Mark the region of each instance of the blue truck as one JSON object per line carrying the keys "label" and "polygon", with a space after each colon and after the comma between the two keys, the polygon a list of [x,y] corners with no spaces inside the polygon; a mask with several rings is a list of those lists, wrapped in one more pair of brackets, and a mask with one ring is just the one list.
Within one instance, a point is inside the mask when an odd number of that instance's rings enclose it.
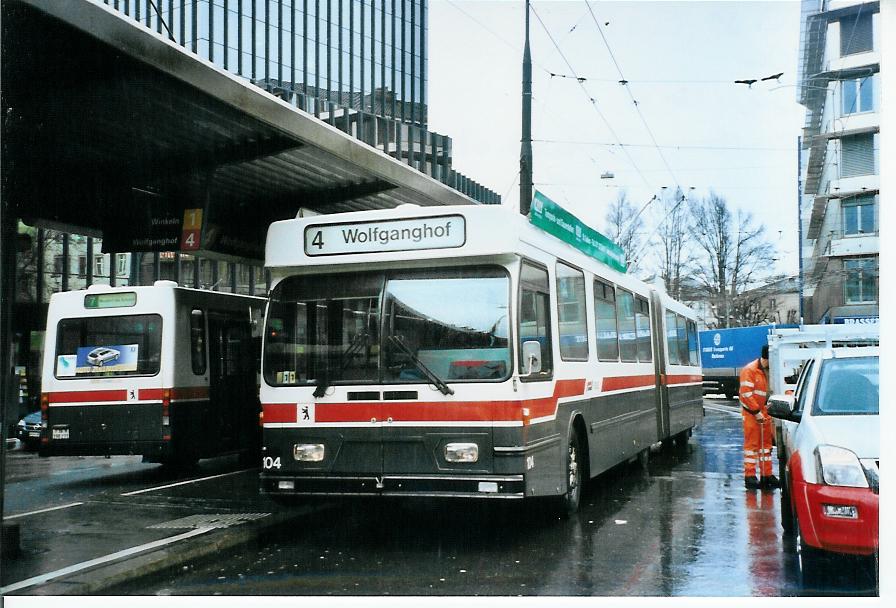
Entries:
{"label": "blue truck", "polygon": [[739,375],[742,368],[759,357],[762,345],[767,344],[769,332],[775,328],[798,327],[794,325],[761,325],[759,326],[709,330],[699,332],[704,394],[723,394],[730,399],[736,398],[739,390]]}

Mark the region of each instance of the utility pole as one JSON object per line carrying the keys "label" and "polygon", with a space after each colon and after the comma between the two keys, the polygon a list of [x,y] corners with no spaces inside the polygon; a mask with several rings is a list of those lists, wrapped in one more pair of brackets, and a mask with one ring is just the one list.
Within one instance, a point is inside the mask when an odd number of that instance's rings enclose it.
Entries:
{"label": "utility pole", "polygon": [[530,1],[526,0],[525,5],[525,37],[523,61],[522,106],[522,120],[520,166],[520,214],[528,215],[533,195],[532,148],[531,125],[532,70],[529,37]]}

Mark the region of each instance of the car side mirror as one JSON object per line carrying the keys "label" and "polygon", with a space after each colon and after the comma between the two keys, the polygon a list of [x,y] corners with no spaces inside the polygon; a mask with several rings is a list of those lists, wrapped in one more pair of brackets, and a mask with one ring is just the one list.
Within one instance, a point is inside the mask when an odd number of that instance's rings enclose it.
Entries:
{"label": "car side mirror", "polygon": [[799,422],[801,418],[801,414],[794,412],[795,402],[795,396],[786,394],[784,395],[773,395],[769,398],[767,410],[769,414],[773,417],[794,422]]}
{"label": "car side mirror", "polygon": [[525,372],[523,375],[527,376],[541,372],[542,366],[542,360],[541,345],[538,341],[532,340],[524,341],[522,345],[523,364]]}

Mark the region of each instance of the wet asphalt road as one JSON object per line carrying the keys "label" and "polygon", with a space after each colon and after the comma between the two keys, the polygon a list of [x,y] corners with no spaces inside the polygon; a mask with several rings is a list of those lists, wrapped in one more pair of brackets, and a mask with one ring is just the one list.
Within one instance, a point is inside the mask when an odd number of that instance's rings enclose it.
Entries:
{"label": "wet asphalt road", "polygon": [[742,445],[740,415],[732,403],[706,399],[706,417],[685,449],[653,452],[647,471],[635,464],[623,465],[592,481],[585,490],[581,512],[567,521],[556,518],[542,505],[491,502],[369,499],[337,502],[333,508],[320,509],[288,529],[275,529],[255,542],[152,579],[138,580],[111,590],[110,594],[167,595],[464,595],[727,596],[875,595],[874,575],[866,560],[836,565],[822,583],[802,584],[792,538],[781,534],[778,492],[745,491],[742,486]]}

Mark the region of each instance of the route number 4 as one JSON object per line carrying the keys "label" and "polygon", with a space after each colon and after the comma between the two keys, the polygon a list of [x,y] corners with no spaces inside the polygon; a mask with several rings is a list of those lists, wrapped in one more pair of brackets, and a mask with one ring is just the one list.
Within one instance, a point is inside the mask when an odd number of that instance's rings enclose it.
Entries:
{"label": "route number 4", "polygon": [[263,457],[263,469],[270,469],[275,468],[279,470],[281,467],[281,460],[279,456],[275,458],[269,456]]}
{"label": "route number 4", "polygon": [[318,231],[315,235],[311,242],[312,245],[317,247],[319,250],[323,248],[324,244],[322,236],[322,231]]}

